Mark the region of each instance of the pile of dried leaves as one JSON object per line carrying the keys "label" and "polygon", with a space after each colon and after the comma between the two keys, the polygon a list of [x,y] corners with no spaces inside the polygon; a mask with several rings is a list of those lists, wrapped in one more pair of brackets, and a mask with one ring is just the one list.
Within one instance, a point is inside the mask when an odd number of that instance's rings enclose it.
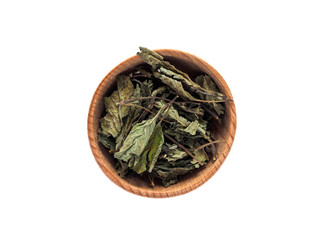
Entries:
{"label": "pile of dried leaves", "polygon": [[211,156],[214,161],[215,145],[219,140],[214,138],[208,129],[210,120],[220,121],[224,114],[224,102],[230,100],[218,90],[213,80],[208,75],[200,75],[193,80],[185,73],[177,69],[157,53],[145,48],[140,47],[139,55],[147,65],[142,65],[128,75],[118,75],[117,80],[117,90],[113,92],[111,96],[105,97],[105,103],[106,115],[101,118],[101,127],[98,132],[98,140],[117,158],[116,167],[121,177],[136,173],[148,177],[153,186],[156,179],[161,179],[164,186],[167,187],[177,182],[179,177],[206,164]]}

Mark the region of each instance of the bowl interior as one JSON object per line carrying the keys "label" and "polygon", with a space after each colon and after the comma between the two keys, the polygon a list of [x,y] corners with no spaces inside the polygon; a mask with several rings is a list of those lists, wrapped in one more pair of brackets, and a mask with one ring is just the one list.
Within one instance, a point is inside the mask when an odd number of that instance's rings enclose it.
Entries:
{"label": "bowl interior", "polygon": [[[114,167],[115,160],[105,147],[97,141],[97,133],[100,123],[100,119],[105,111],[104,106],[104,97],[110,95],[115,89],[115,80],[117,75],[124,73],[132,72],[135,68],[143,63],[137,55],[120,64],[105,77],[99,86],[96,92],[92,102],[89,114],[89,121],[88,127],[90,143],[96,159],[99,165],[108,177],[118,185],[129,191],[140,195],[156,197],[164,196],[160,194],[165,192],[167,196],[174,195],[178,195],[191,190],[199,186],[211,177],[217,171],[229,152],[232,144],[235,132],[235,111],[233,102],[229,102],[225,103],[226,110],[221,124],[214,120],[212,130],[216,139],[224,140],[224,142],[219,143],[217,147],[217,161],[210,160],[208,164],[187,175],[181,177],[178,183],[167,188],[157,184],[152,188],[148,180],[137,175],[130,176],[123,179],[119,177]],[[227,85],[218,72],[204,61],[190,54],[174,50],[158,50],[157,52],[164,56],[166,61],[167,60],[179,69],[187,73],[192,79],[201,74],[206,74],[212,77],[216,83],[220,91],[232,99],[231,93]]]}

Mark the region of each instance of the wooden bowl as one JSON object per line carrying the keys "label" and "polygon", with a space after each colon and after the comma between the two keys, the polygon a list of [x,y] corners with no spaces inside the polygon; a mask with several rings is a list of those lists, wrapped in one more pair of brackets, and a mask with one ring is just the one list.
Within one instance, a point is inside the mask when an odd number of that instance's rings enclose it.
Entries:
{"label": "wooden bowl", "polygon": [[[97,133],[100,123],[100,119],[104,110],[104,97],[111,94],[115,87],[115,82],[116,76],[122,73],[126,73],[131,71],[137,66],[144,63],[139,56],[134,56],[117,65],[101,82],[95,92],[90,107],[88,117],[88,136],[92,152],[98,164],[107,177],[111,179],[115,184],[130,192],[141,196],[158,198],[169,197],[180,195],[191,191],[199,187],[215,174],[225,160],[230,150],[234,140],[236,128],[236,114],[234,102],[229,102],[225,103],[226,110],[225,115],[221,124],[216,123],[213,131],[217,139],[224,139],[225,141],[218,144],[217,149],[217,161],[210,160],[208,164],[193,172],[182,177],[178,183],[166,188],[160,186],[151,187],[147,181],[139,176],[128,177],[124,179],[119,176],[114,166],[114,158],[109,154],[108,150],[97,141]],[[191,54],[176,50],[162,49],[155,51],[162,55],[168,61],[181,70],[189,74],[192,79],[196,76],[204,73],[212,77],[215,81],[219,89],[223,93],[229,98],[233,99],[229,88],[222,76],[211,66],[201,59]]]}

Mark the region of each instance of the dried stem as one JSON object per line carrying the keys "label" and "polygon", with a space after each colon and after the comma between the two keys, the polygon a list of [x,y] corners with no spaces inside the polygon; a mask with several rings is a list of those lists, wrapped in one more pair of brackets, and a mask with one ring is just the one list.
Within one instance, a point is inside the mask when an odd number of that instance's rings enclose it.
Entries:
{"label": "dried stem", "polygon": [[204,105],[206,104],[203,104],[201,105],[203,109],[209,113],[214,119],[218,120],[219,118],[219,117],[215,112],[211,110],[206,106]]}
{"label": "dried stem", "polygon": [[208,143],[202,145],[195,149],[194,151],[197,151],[204,148],[205,147],[206,147],[215,143],[222,142],[226,141],[224,140],[215,140],[217,141],[212,141]]}
{"label": "dried stem", "polygon": [[184,111],[190,113],[195,114],[201,117],[205,114],[201,112],[196,112],[188,109],[188,108],[181,104],[178,104],[178,108],[179,107]]}
{"label": "dried stem", "polygon": [[178,142],[173,138],[164,132],[163,133],[165,137],[166,137],[178,146],[183,150],[190,156],[195,160],[202,166],[204,164],[200,162],[188,149]]}
{"label": "dried stem", "polygon": [[[158,115],[154,113],[148,109],[142,106],[133,104],[125,104],[120,102],[116,104],[127,106],[133,107],[137,107],[143,109],[147,111],[151,114],[154,115]],[[166,120],[162,120],[168,123],[170,123],[170,122]]]}
{"label": "dried stem", "polygon": [[174,99],[172,99],[169,103],[165,104],[168,106],[165,107],[165,111],[161,119],[158,124],[160,124],[164,119],[167,113],[168,115],[169,113],[169,111],[172,105],[172,103],[180,96],[175,96]]}
{"label": "dried stem", "polygon": [[121,167],[122,176],[124,176],[124,168],[123,164],[121,160],[119,160]]}
{"label": "dried stem", "polygon": [[[139,100],[143,100],[155,98],[156,99],[163,100],[168,102],[172,100],[161,97],[156,97],[152,96],[150,97],[142,97],[134,98],[123,101],[121,101],[115,104],[122,103],[128,103],[133,102]],[[225,100],[221,100],[217,101],[213,100],[205,100],[195,99],[194,102],[175,102],[175,104],[179,104],[190,103],[197,104],[199,102],[198,104],[202,103],[216,103],[230,101],[234,101],[230,99]]]}
{"label": "dried stem", "polygon": [[[144,110],[144,112],[142,113],[137,121],[138,122],[139,122],[145,119],[146,116],[148,111]],[[151,111],[153,109],[154,103],[154,99],[156,98],[153,97],[149,105],[148,104],[148,109]]]}
{"label": "dried stem", "polygon": [[150,175],[148,175],[149,180],[153,188],[155,186],[153,177],[150,177]]}
{"label": "dried stem", "polygon": [[151,94],[150,89],[149,89],[147,85],[146,87],[146,84],[136,79],[132,79],[132,81],[139,83],[140,85],[150,97]]}

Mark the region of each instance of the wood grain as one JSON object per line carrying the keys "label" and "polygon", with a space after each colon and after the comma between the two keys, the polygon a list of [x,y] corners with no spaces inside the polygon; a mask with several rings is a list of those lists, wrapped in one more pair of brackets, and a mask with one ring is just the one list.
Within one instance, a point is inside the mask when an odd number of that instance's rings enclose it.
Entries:
{"label": "wood grain", "polygon": [[[236,112],[234,102],[227,102],[225,115],[222,124],[216,123],[213,132],[216,139],[224,139],[225,141],[218,144],[217,149],[217,159],[215,162],[211,161],[205,166],[194,172],[183,176],[178,183],[167,188],[160,186],[150,187],[149,183],[144,179],[138,176],[122,179],[117,173],[114,166],[114,159],[109,153],[97,140],[97,132],[100,122],[99,120],[104,110],[104,96],[109,95],[114,89],[115,80],[117,75],[131,71],[137,66],[143,64],[142,60],[137,56],[133,56],[115,67],[101,82],[95,92],[90,107],[88,117],[88,134],[90,146],[95,159],[99,166],[108,178],[120,187],[132,193],[146,197],[160,198],[176,196],[187,193],[197,188],[203,184],[214,175],[224,162],[230,150],[234,140],[236,129]],[[189,74],[192,78],[202,73],[209,75],[214,79],[220,90],[223,93],[229,98],[233,99],[232,95],[228,86],[220,74],[211,66],[203,60],[191,54],[177,50],[161,49],[162,50],[154,50],[165,57],[165,58],[179,69]]]}

